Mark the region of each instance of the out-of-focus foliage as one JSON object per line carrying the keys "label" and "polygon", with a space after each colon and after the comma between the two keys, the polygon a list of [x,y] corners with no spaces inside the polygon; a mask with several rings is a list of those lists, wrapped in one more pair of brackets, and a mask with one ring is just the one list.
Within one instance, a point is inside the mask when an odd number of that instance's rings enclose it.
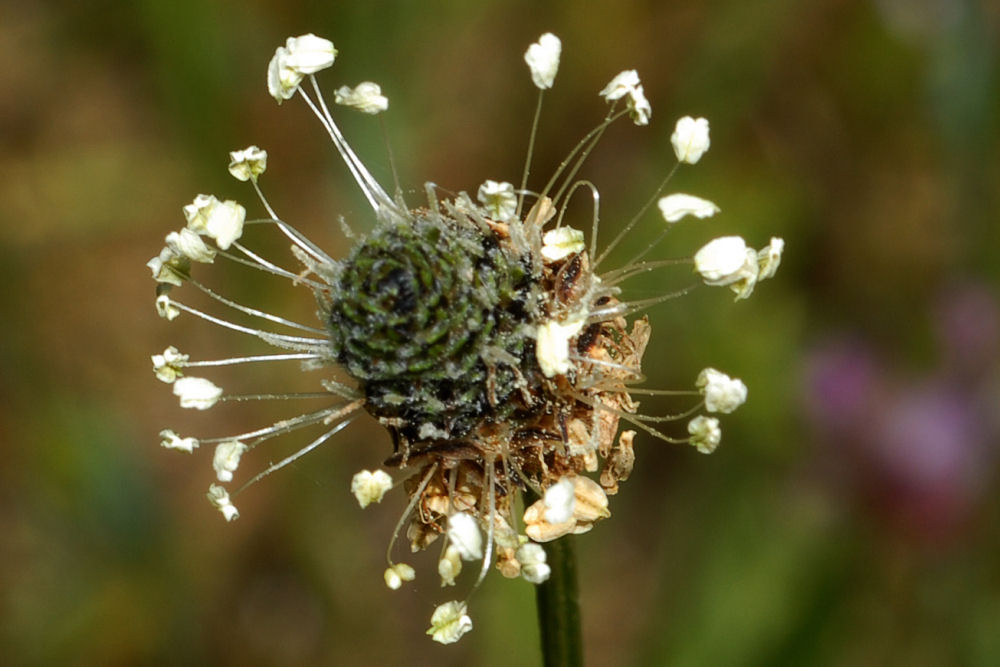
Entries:
{"label": "out-of-focus foliage", "polygon": [[[202,497],[212,477],[206,450],[191,457],[157,447],[159,429],[225,433],[269,415],[217,407],[206,415],[183,412],[151,372],[148,356],[170,344],[207,356],[233,351],[234,338],[194,323],[156,319],[145,262],[183,221],[179,208],[200,191],[256,203],[226,172],[226,152],[254,142],[270,151],[266,188],[280,212],[337,256],[346,249],[336,216],[364,230],[368,211],[315,122],[299,103],[276,107],[264,88],[266,61],[286,36],[310,31],[333,39],[341,54],[325,85],[377,80],[392,102],[385,122],[409,201],[419,203],[424,180],[472,193],[485,178],[518,180],[536,90],[521,59],[525,46],[549,29],[564,40],[561,71],[543,114],[534,174],[544,176],[604,112],[596,92],[620,69],[638,68],[654,111],[650,127],[615,126],[594,154],[584,174],[601,187],[604,237],[637,210],[673,161],[669,137],[675,117],[691,113],[712,119],[712,149],[696,167],[682,170],[670,189],[706,196],[723,209],[714,220],[682,222],[657,253],[687,256],[711,236],[738,232],[759,247],[774,233],[788,242],[782,270],[748,301],[732,304],[723,290],[703,290],[650,312],[661,344],[646,356],[652,384],[686,387],[709,362],[747,381],[749,403],[724,422],[724,444],[711,458],[638,436],[636,473],[613,503],[614,517],[579,539],[586,649],[592,664],[735,665],[1000,664],[1000,529],[997,454],[1000,129],[997,5],[958,0],[640,2],[256,3],[140,0],[128,3],[5,3],[0,22],[0,210],[0,315],[0,619],[3,664],[533,664],[537,649],[530,584],[491,578],[474,600],[475,631],[454,647],[438,647],[423,636],[438,584],[428,579],[395,593],[381,585],[382,551],[399,509],[388,503],[360,512],[348,492],[351,475],[389,455],[389,439],[371,424],[354,425],[321,450],[241,496],[242,519],[227,526]],[[377,122],[343,113],[345,131],[385,183],[392,181]],[[266,283],[230,283],[229,293],[309,318],[311,306]],[[291,370],[256,374],[261,385],[312,388],[316,379]],[[662,225],[652,213],[616,256],[642,249]],[[630,284],[631,295],[654,295],[674,284],[671,273]]]}

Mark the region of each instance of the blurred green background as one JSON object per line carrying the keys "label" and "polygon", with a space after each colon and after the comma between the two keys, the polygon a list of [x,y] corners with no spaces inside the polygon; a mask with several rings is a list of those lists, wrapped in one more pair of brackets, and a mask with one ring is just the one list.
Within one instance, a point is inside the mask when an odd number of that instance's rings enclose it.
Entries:
{"label": "blurred green background", "polygon": [[[227,526],[203,498],[213,475],[207,446],[190,457],[157,446],[160,428],[207,436],[234,432],[289,414],[279,407],[185,412],[150,371],[149,356],[171,343],[201,359],[243,353],[246,341],[185,317],[169,324],[156,317],[146,261],[183,222],[180,208],[201,191],[239,199],[260,215],[249,189],[226,173],[227,152],[255,142],[271,153],[264,185],[280,214],[338,256],[347,249],[337,216],[363,231],[370,222],[366,206],[319,127],[297,99],[278,107],[264,89],[266,62],[287,36],[311,31],[334,40],[341,57],[320,79],[325,89],[377,80],[392,102],[384,121],[410,203],[420,203],[425,180],[472,193],[484,179],[518,181],[535,97],[521,54],[545,30],[563,39],[562,66],[542,114],[534,186],[605,112],[596,92],[621,69],[638,68],[655,113],[647,129],[621,122],[609,131],[582,174],[601,187],[604,240],[637,210],[673,162],[669,138],[676,117],[701,114],[712,122],[712,149],[698,165],[681,170],[670,188],[710,198],[724,211],[712,221],[685,221],[653,255],[688,256],[711,237],[737,232],[759,247],[778,234],[788,243],[783,267],[748,300],[734,304],[726,291],[708,288],[651,310],[654,340],[645,363],[652,387],[687,387],[704,365],[722,368],[750,385],[749,404],[723,421],[724,444],[712,457],[638,436],[636,473],[612,502],[613,518],[578,539],[586,650],[592,665],[1000,665],[1000,490],[997,485],[1000,121],[997,41],[1000,7],[968,0],[501,2],[13,2],[0,3],[0,154],[0,316],[0,663],[11,665],[536,664],[538,642],[530,584],[493,575],[471,601],[475,630],[457,645],[441,648],[422,635],[434,604],[445,599],[427,559],[418,559],[418,584],[393,594],[381,584],[384,548],[402,505],[399,494],[362,513],[347,490],[354,471],[377,465],[392,449],[386,435],[367,420],[240,497],[241,520]],[[236,282],[228,265],[198,274],[240,300],[310,319],[309,298],[274,283]],[[210,376],[238,391],[313,389],[319,377],[290,367]],[[392,182],[377,121],[342,112],[344,130],[384,184]],[[630,285],[628,295],[650,297],[685,281],[666,271]],[[657,234],[662,224],[652,212],[615,257],[622,262]],[[288,449],[249,458],[240,471],[258,470]],[[585,203],[570,209],[584,221]]]}

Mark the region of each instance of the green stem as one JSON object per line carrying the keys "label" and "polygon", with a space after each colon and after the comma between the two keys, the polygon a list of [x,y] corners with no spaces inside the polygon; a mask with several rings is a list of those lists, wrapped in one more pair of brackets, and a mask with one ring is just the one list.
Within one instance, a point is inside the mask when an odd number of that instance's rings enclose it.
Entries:
{"label": "green stem", "polygon": [[576,565],[572,536],[566,536],[544,545],[551,571],[549,579],[536,587],[536,599],[543,657],[543,664],[547,667],[568,667],[581,666],[583,661]]}

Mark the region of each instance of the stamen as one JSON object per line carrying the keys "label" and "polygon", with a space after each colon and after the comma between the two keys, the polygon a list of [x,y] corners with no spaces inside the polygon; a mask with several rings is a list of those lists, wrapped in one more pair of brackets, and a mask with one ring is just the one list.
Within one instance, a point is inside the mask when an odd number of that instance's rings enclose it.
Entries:
{"label": "stamen", "polygon": [[649,426],[632,414],[612,408],[603,403],[592,398],[569,389],[568,393],[578,400],[595,409],[600,410],[614,414],[638,428],[661,440],[673,444],[686,444],[690,439],[679,439],[668,436],[659,430]]}
{"label": "stamen", "polygon": [[223,366],[254,362],[320,359],[322,355],[311,353],[291,353],[287,354],[258,355],[245,357],[238,357],[215,360],[207,360],[191,362],[185,362],[177,365],[184,367],[194,367]]}
{"label": "stamen", "polygon": [[254,329],[235,324],[208,314],[171,299],[170,304],[179,309],[223,327],[255,336],[275,346],[290,349],[302,349],[303,344],[307,350],[321,351],[328,344],[326,340],[272,333]]}
{"label": "stamen", "polygon": [[282,220],[269,209],[268,210],[272,218],[254,221],[255,223],[274,224],[279,227],[283,234],[287,237],[297,246],[321,262],[334,264],[335,260],[326,253],[314,243],[293,227]]}
{"label": "stamen", "polygon": [[701,410],[704,404],[703,400],[699,402],[683,412],[655,417],[653,416],[628,413],[635,420],[646,423],[663,423],[671,421],[679,421],[687,418]]}
{"label": "stamen", "polygon": [[592,246],[591,251],[593,254],[593,245],[599,218],[599,211],[600,195],[596,186],[591,182],[587,180],[582,180],[574,183],[567,195],[565,200],[560,207],[555,228],[559,229],[573,194],[578,188],[583,187],[589,188],[592,194],[593,202]]}
{"label": "stamen", "polygon": [[620,268],[601,275],[602,282],[606,285],[616,285],[637,275],[660,268],[685,264],[690,264],[693,262],[688,258],[673,258],[662,260],[644,262],[637,264],[627,264]]}
{"label": "stamen", "polygon": [[219,252],[218,254],[232,261],[246,266],[282,277],[290,279],[294,283],[302,283],[314,290],[319,289],[324,289],[324,286],[314,281],[302,277],[297,274],[281,268],[266,260],[250,250],[238,243],[234,243],[234,246],[254,261],[249,261],[240,257],[227,252]]}
{"label": "stamen", "polygon": [[[634,227],[640,219],[658,198],[666,186],[678,169],[679,163],[676,162],[649,199],[632,218],[626,226],[622,229],[596,259],[593,264],[594,270],[607,256],[624,238]],[[659,242],[666,233],[666,231],[659,239],[636,257],[625,265],[633,263],[649,252],[655,244]]]}
{"label": "stamen", "polygon": [[334,405],[320,410],[277,422],[269,426],[252,431],[232,436],[200,439],[201,443],[214,443],[235,440],[243,441],[255,438],[259,438],[248,445],[248,449],[252,449],[262,442],[270,438],[285,434],[325,420],[329,417],[338,413],[343,404]]}
{"label": "stamen", "polygon": [[353,422],[353,418],[338,424],[306,446],[289,456],[275,464],[271,465],[263,471],[252,478],[233,493],[230,497],[235,497],[242,493],[247,488],[261,479],[289,464],[295,461],[316,448],[345,428]]}
{"label": "stamen", "polygon": [[627,303],[627,308],[624,313],[626,317],[646,309],[647,308],[660,303],[684,296],[692,292],[700,286],[700,283],[695,283],[679,290],[661,295],[662,296]]}
{"label": "stamen", "polygon": [[618,303],[611,307],[591,312],[587,319],[587,324],[606,321],[615,317],[632,315],[654,305],[689,294],[700,286],[696,283],[682,289],[653,298],[627,303]]}
{"label": "stamen", "polygon": [[614,394],[630,392],[630,388],[629,383],[646,381],[644,376],[642,380],[612,378],[601,374],[592,374],[587,377],[579,378],[576,383],[576,388],[593,392]]}
{"label": "stamen", "polygon": [[267,212],[273,219],[277,219],[278,217],[274,210],[270,205],[263,193],[256,178],[251,179],[251,183],[259,199]]}
{"label": "stamen", "polygon": [[554,181],[566,167],[575,154],[579,151],[576,161],[564,179],[563,184],[552,198],[553,202],[557,204],[591,152],[600,140],[605,130],[616,120],[628,112],[624,110],[613,114],[613,106],[604,121],[596,127],[580,142],[560,165],[543,192],[542,196],[547,195]]}
{"label": "stamen", "polygon": [[326,334],[325,330],[301,324],[287,319],[245,306],[224,297],[212,290],[193,278],[189,278],[190,283],[212,298],[234,309],[249,315],[263,319],[292,328],[319,334]]}
{"label": "stamen", "polygon": [[321,380],[321,385],[331,393],[335,395],[352,401],[363,398],[363,393],[357,389],[336,381],[328,379]]}
{"label": "stamen", "polygon": [[372,194],[384,204],[392,208],[394,203],[350,146],[334,121],[319,87],[315,76],[310,76],[311,83],[328,126],[336,136],[335,141],[339,141],[355,164],[361,174],[367,182]]}
{"label": "stamen", "polygon": [[633,376],[637,382],[641,382],[646,379],[640,368],[636,366],[629,366],[610,361],[602,360],[571,352],[569,356],[572,359],[581,362],[605,367],[625,372]]}
{"label": "stamen", "polygon": [[298,392],[296,393],[268,394],[253,394],[225,395],[218,400],[223,401],[241,402],[264,400],[288,400],[303,399],[330,398],[330,392]]}
{"label": "stamen", "polygon": [[301,87],[298,91],[311,109],[324,126],[345,163],[375,212],[384,206],[390,210],[396,210],[395,204],[351,148],[334,121],[328,109],[315,77],[310,75],[310,80],[317,98],[319,108]]}
{"label": "stamen", "polygon": [[494,517],[496,510],[495,485],[495,457],[489,457],[484,459],[487,467],[486,482],[488,489],[487,537],[481,569],[478,578],[466,599],[468,600],[484,579],[490,568],[491,563],[495,528],[494,523]]}
{"label": "stamen", "polygon": [[526,157],[519,189],[519,195],[515,218],[520,219],[524,200],[524,194],[527,184],[536,138],[544,96],[544,89],[539,89],[539,93],[536,106],[529,139],[527,153]]}
{"label": "stamen", "polygon": [[420,500],[439,464],[435,461],[431,466],[414,493],[411,494],[411,498],[403,513],[398,520],[387,548],[386,555],[387,562],[391,566],[393,563],[391,556],[391,552],[404,524]]}
{"label": "stamen", "polygon": [[405,203],[403,200],[403,192],[401,187],[394,155],[385,122],[383,117],[380,113],[378,120],[386,151],[388,161],[393,180],[395,200],[401,208],[406,209]]}
{"label": "stamen", "polygon": [[649,389],[638,387],[631,387],[627,390],[632,394],[654,395],[675,396],[695,396],[699,395],[699,392],[690,390],[665,390]]}

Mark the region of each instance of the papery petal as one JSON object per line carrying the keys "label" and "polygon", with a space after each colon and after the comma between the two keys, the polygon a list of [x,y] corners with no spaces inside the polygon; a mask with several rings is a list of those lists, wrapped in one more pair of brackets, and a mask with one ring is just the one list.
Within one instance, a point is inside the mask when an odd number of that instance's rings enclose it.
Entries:
{"label": "papery petal", "polygon": [[178,232],[172,232],[167,235],[165,241],[168,247],[179,256],[201,263],[212,263],[217,251],[204,243],[200,235],[188,228],[184,228]]}
{"label": "papery petal", "polygon": [[567,323],[563,323],[551,320],[540,325],[536,332],[536,357],[543,374],[547,377],[551,377],[568,372],[570,368],[569,351],[569,340],[583,328],[584,319],[577,319]]}
{"label": "papery petal", "polygon": [[482,536],[477,520],[470,514],[461,512],[449,515],[447,535],[450,541],[458,550],[462,560],[476,560],[482,558],[482,547],[483,543]]}
{"label": "papery petal", "polygon": [[585,249],[584,235],[582,231],[565,226],[561,226],[545,233],[542,240],[541,254],[545,260],[552,262],[561,260],[573,254],[581,252]]}
{"label": "papery petal", "polygon": [[630,94],[636,87],[640,85],[640,80],[636,70],[626,70],[615,76],[599,94],[602,97],[609,102],[617,100]]}
{"label": "papery petal", "polygon": [[776,237],[772,237],[768,246],[762,249],[758,253],[758,261],[760,269],[758,279],[758,281],[768,279],[774,276],[780,264],[784,247],[784,243],[783,239]]}
{"label": "papery petal", "polygon": [[396,563],[387,568],[384,573],[384,580],[388,588],[392,590],[398,590],[404,582],[415,580],[415,571],[413,567],[405,563]]}
{"label": "papery petal", "polygon": [[575,506],[574,484],[569,477],[564,477],[548,488],[544,495],[545,512],[544,516],[546,521],[553,524],[566,522],[572,518]]}
{"label": "papery petal", "polygon": [[267,152],[253,144],[245,149],[230,152],[230,163],[228,169],[231,174],[240,181],[254,180],[265,172],[267,164]]}
{"label": "papery petal", "polygon": [[472,620],[467,614],[466,604],[455,601],[450,601],[438,606],[433,613],[431,620],[431,628],[426,632],[436,641],[442,644],[450,644],[459,640],[463,635],[472,630]]}
{"label": "papery petal", "polygon": [[658,206],[665,221],[671,223],[678,221],[684,217],[690,215],[702,219],[712,216],[720,211],[719,207],[710,201],[691,195],[676,193],[658,199]]}
{"label": "papery petal", "polygon": [[335,91],[335,104],[348,106],[367,114],[373,115],[387,110],[389,102],[387,97],[382,95],[380,86],[372,82],[362,82],[353,89],[347,86],[343,86]]}
{"label": "papery petal", "polygon": [[484,206],[488,214],[497,221],[506,222],[512,219],[516,213],[517,203],[517,197],[514,191],[514,187],[511,183],[488,180],[478,190],[477,198]]}
{"label": "papery petal", "polygon": [[190,437],[181,438],[173,430],[167,429],[161,431],[159,434],[161,438],[161,446],[165,448],[192,453],[194,449],[199,446],[199,442],[196,438]]}
{"label": "papery petal", "polygon": [[212,407],[222,395],[223,390],[207,379],[195,377],[183,377],[176,380],[173,385],[173,393],[179,397],[181,407],[205,410]]}
{"label": "papery petal", "polygon": [[707,417],[703,415],[699,415],[691,420],[688,425],[688,431],[691,436],[691,444],[697,448],[699,452],[706,454],[712,453],[718,446],[721,440],[721,430],[719,426],[719,419],[712,417]]}
{"label": "papery petal", "polygon": [[379,503],[387,491],[392,488],[393,484],[391,476],[383,470],[370,471],[362,470],[352,478],[351,490],[362,509],[373,503]]}
{"label": "papery petal", "polygon": [[677,121],[674,132],[670,138],[677,158],[681,162],[691,164],[697,163],[710,146],[709,129],[708,119],[702,118],[695,119],[687,115]]}
{"label": "papery petal", "polygon": [[547,89],[552,87],[558,70],[561,51],[561,40],[552,33],[544,33],[537,42],[530,45],[523,58],[530,68],[533,84],[540,89]]}
{"label": "papery petal", "polygon": [[217,479],[222,482],[230,482],[233,478],[233,473],[237,470],[241,456],[247,449],[246,445],[238,441],[233,440],[224,442],[217,445],[215,451],[213,461],[213,467],[216,471]]}
{"label": "papery petal", "polygon": [[231,522],[239,517],[239,513],[236,507],[232,503],[229,495],[225,488],[216,484],[212,484],[209,489],[207,496],[211,504],[220,511],[227,522]]}
{"label": "papery petal", "polygon": [[696,382],[696,386],[705,398],[705,408],[708,412],[723,413],[731,413],[746,401],[748,391],[746,386],[739,378],[732,378],[726,374],[712,368],[706,368],[700,374]]}

